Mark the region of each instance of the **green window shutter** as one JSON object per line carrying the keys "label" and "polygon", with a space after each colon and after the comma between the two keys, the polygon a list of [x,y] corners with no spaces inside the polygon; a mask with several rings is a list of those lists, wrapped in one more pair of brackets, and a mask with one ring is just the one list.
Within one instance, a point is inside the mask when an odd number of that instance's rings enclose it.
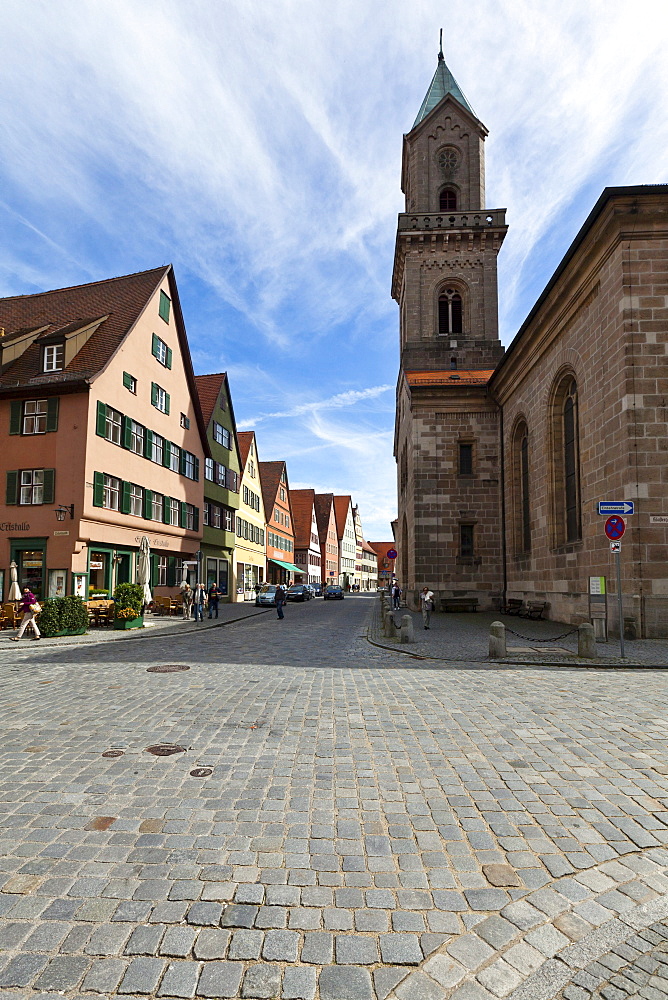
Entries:
{"label": "green window shutter", "polygon": [[152,519],[152,508],[153,492],[148,489],[144,489],[144,518],[148,519]]}
{"label": "green window shutter", "polygon": [[160,290],[159,315],[165,322],[169,322],[171,301],[164,291]]}
{"label": "green window shutter", "polygon": [[166,361],[166,366],[169,370],[172,368],[172,363],[173,353],[171,348],[167,348]]}
{"label": "green window shutter", "polygon": [[195,457],[194,464],[194,480],[199,482],[200,474],[200,462],[198,457]]}
{"label": "green window shutter", "polygon": [[194,519],[193,523],[195,532],[199,530],[199,508],[195,506],[194,509]]}
{"label": "green window shutter", "polygon": [[125,514],[130,514],[130,499],[131,483],[123,481],[122,483],[121,502],[121,512]]}
{"label": "green window shutter", "polygon": [[185,529],[186,525],[186,502],[180,502],[180,527]]}
{"label": "green window shutter", "polygon": [[59,397],[50,397],[47,402],[46,431],[49,432],[53,432],[57,431],[58,427],[59,401]]}
{"label": "green window shutter", "polygon": [[180,458],[180,474],[185,476],[186,464],[186,454],[184,449],[181,449]]}
{"label": "green window shutter", "polygon": [[50,504],[54,502],[55,492],[55,469],[43,469],[43,504]]}
{"label": "green window shutter", "polygon": [[94,472],[93,493],[93,505],[97,507],[104,507],[104,475],[99,472]]}
{"label": "green window shutter", "polygon": [[169,524],[170,518],[170,498],[167,496],[163,496],[163,523]]}
{"label": "green window shutter", "polygon": [[131,427],[131,419],[123,415],[122,422],[122,443],[124,448],[131,449],[132,440]]}
{"label": "green window shutter", "polygon": [[21,400],[12,400],[10,407],[10,434],[20,434],[23,408],[23,404]]}
{"label": "green window shutter", "polygon": [[133,376],[126,372],[123,372],[123,386],[127,389],[132,390],[133,384]]}
{"label": "green window shutter", "polygon": [[163,466],[168,468],[170,467],[171,451],[171,443],[165,439],[163,443]]}
{"label": "green window shutter", "polygon": [[169,557],[167,567],[167,586],[173,587],[177,584],[176,575],[176,567],[175,563],[176,561],[174,557]]}
{"label": "green window shutter", "polygon": [[158,391],[158,387],[156,383],[152,382],[151,385],[151,401],[152,405],[157,406]]}
{"label": "green window shutter", "polygon": [[17,503],[18,483],[18,470],[14,470],[6,472],[6,505],[14,505]]}
{"label": "green window shutter", "polygon": [[159,578],[159,573],[158,556],[154,554],[151,554],[150,561],[151,572],[150,573],[150,584],[151,588],[155,587]]}
{"label": "green window shutter", "polygon": [[106,437],[106,418],[107,406],[103,402],[99,401],[97,403],[96,430],[96,434],[99,436]]}
{"label": "green window shutter", "polygon": [[150,459],[152,454],[153,432],[147,428],[145,431],[145,443],[144,452],[146,458]]}
{"label": "green window shutter", "polygon": [[156,358],[158,355],[159,343],[159,339],[154,332],[152,335],[152,355]]}
{"label": "green window shutter", "polygon": [[168,415],[170,414],[170,395],[167,393],[165,393],[165,414]]}

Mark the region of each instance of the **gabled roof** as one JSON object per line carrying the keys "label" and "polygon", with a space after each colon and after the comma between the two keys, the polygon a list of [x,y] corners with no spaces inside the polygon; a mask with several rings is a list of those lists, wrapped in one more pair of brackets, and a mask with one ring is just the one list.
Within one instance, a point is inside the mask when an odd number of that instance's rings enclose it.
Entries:
{"label": "gabled roof", "polygon": [[396,549],[396,543],[392,541],[390,542],[368,542],[372,549],[381,558],[387,558],[387,552],[392,549]]}
{"label": "gabled roof", "polygon": [[362,549],[375,555],[377,554],[376,551],[368,541],[364,540],[362,542]]}
{"label": "gabled roof", "polygon": [[200,375],[195,377],[196,384],[203,417],[205,425],[208,427],[211,420],[222,389],[226,380],[226,373],[216,373],[218,374]]}
{"label": "gabled roof", "polygon": [[474,112],[454,77],[446,65],[442,50],[439,51],[437,67],[425,97],[412,127],[413,129],[429,115],[446,96],[450,95],[456,100],[472,115],[477,118]]}
{"label": "gabled roof", "polygon": [[338,539],[341,540],[345,529],[348,509],[352,507],[352,498],[348,495],[343,496],[335,496],[333,498]]}
{"label": "gabled roof", "polygon": [[294,490],[289,491],[292,512],[295,543],[295,549],[308,549],[311,545],[312,517],[315,501],[315,491],[311,489],[304,489]]}
{"label": "gabled roof", "polygon": [[464,385],[485,385],[491,377],[494,370],[458,370],[434,371],[409,371],[404,374],[408,385],[414,387],[435,385],[456,387]]}
{"label": "gabled roof", "polygon": [[326,538],[329,526],[330,517],[333,506],[333,494],[315,494],[315,503],[316,519],[318,527],[318,531],[321,545]]}
{"label": "gabled roof", "polygon": [[255,431],[238,431],[237,436],[242,465],[243,468],[245,468],[250,450],[251,445],[255,437]]}
{"label": "gabled roof", "polygon": [[102,319],[99,326],[61,373],[41,373],[41,345],[35,341],[19,357],[8,363],[0,373],[0,388],[14,388],[24,385],[81,382],[94,377],[106,366],[125,337],[137,321],[160,284],[172,270],[170,264],[152,270],[81,285],[34,294],[0,299],[0,326],[5,332],[0,344],[30,330],[41,330],[40,339],[56,332],[63,336],[72,331],[90,325],[88,316]]}
{"label": "gabled roof", "polygon": [[[260,475],[265,511],[268,523],[272,522],[272,512],[276,503],[279,487],[281,483],[281,474],[285,470],[285,484],[287,502],[292,516],[292,511],[286,463],[281,461],[259,462]],[[291,529],[286,529],[282,525],[280,530],[287,530],[293,533]],[[291,525],[294,523],[291,517]]]}

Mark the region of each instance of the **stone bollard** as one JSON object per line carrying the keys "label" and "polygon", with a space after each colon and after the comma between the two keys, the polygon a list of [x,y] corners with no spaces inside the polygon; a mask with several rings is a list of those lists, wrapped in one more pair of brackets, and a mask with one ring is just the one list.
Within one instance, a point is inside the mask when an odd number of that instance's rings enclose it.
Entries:
{"label": "stone bollard", "polygon": [[401,643],[411,643],[415,642],[412,616],[408,614],[402,616],[401,620],[400,639]]}
{"label": "stone bollard", "polygon": [[503,623],[497,621],[490,624],[489,651],[489,657],[495,659],[506,658],[506,629]]}
{"label": "stone bollard", "polygon": [[578,656],[590,659],[597,657],[596,643],[593,624],[587,623],[583,623],[578,628]]}
{"label": "stone bollard", "polygon": [[384,626],[384,636],[387,638],[396,638],[396,626],[392,614],[388,612],[385,619]]}

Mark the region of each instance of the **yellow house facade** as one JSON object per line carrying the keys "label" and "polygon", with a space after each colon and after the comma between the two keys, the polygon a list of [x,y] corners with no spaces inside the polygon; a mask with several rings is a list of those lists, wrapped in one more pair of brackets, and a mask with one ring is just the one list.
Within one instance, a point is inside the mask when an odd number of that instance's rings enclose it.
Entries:
{"label": "yellow house facade", "polygon": [[236,601],[254,600],[256,585],[264,582],[266,565],[265,532],[266,521],[260,477],[260,471],[255,434],[252,430],[237,432],[242,468],[239,509],[236,518],[236,541],[234,559],[236,570],[237,589]]}

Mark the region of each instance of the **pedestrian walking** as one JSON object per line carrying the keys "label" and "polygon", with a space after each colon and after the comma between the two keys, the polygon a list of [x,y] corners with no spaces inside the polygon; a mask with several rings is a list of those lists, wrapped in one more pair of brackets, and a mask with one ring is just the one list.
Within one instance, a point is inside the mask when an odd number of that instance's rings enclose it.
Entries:
{"label": "pedestrian walking", "polygon": [[283,585],[278,585],[276,591],[275,598],[275,602],[277,610],[277,619],[284,619],[284,608],[286,601],[286,591]]}
{"label": "pedestrian walking", "polygon": [[393,605],[393,609],[396,610],[400,609],[400,606],[402,591],[397,581],[393,585],[391,590]]}
{"label": "pedestrian walking", "polygon": [[13,641],[19,641],[22,637],[28,625],[30,625],[34,634],[33,639],[40,639],[41,635],[36,622],[35,616],[41,609],[35,596],[28,587],[24,587],[22,596],[19,607],[23,615],[17,636],[12,637]]}
{"label": "pedestrian walking", "polygon": [[193,601],[194,617],[195,621],[203,621],[203,615],[206,598],[206,590],[203,584],[200,581],[196,586],[194,592]]}
{"label": "pedestrian walking", "polygon": [[182,586],[180,592],[182,603],[183,616],[184,620],[189,619],[190,620],[193,602],[193,591],[189,584],[186,581]]}
{"label": "pedestrian walking", "polygon": [[211,619],[215,610],[215,618],[218,619],[219,603],[219,597],[221,596],[221,592],[215,583],[212,583],[208,590],[208,618]]}
{"label": "pedestrian walking", "polygon": [[420,593],[421,611],[422,611],[423,625],[424,629],[429,629],[430,625],[431,613],[434,606],[434,593],[425,586]]}

